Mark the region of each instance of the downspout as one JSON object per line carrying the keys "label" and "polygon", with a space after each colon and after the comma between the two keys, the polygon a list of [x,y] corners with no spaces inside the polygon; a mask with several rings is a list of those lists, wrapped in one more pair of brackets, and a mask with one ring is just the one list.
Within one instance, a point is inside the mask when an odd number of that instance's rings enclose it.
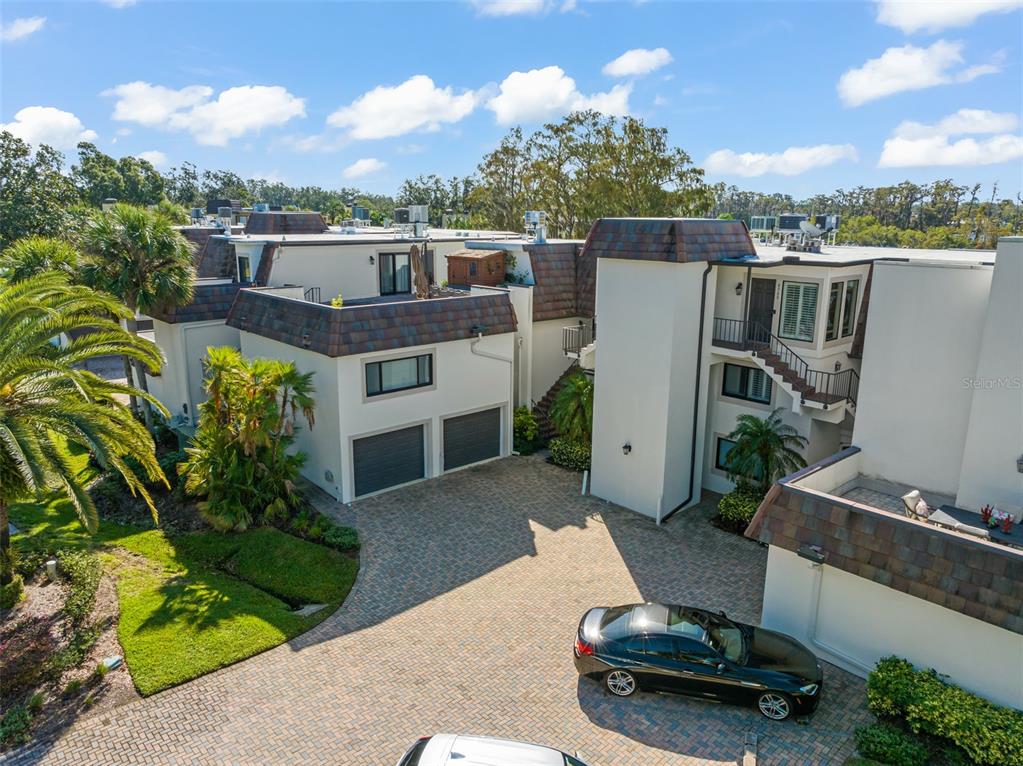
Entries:
{"label": "downspout", "polygon": [[511,438],[511,431],[510,426],[513,417],[512,412],[515,404],[514,399],[514,355],[509,358],[483,350],[478,348],[478,344],[483,340],[483,332],[479,331],[476,338],[471,341],[470,348],[472,354],[483,357],[507,363],[509,366],[509,410],[507,418],[506,429],[508,432],[506,439],[506,443],[510,442]]}
{"label": "downspout", "polygon": [[705,310],[707,293],[707,282],[709,274],[715,264],[709,261],[702,277],[702,281],[699,324],[698,322],[697,364],[694,396],[691,444],[689,485],[687,497],[678,505],[662,517],[660,513],[660,504],[658,508],[658,515],[656,521],[658,526],[669,519],[692,500],[695,478],[696,451],[699,416],[699,406],[701,390],[702,364],[702,353],[704,342]]}

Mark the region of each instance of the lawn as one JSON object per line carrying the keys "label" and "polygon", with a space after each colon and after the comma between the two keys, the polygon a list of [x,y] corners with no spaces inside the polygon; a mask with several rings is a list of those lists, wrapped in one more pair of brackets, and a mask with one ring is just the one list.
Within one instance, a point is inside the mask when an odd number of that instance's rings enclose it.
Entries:
{"label": "lawn", "polygon": [[[133,681],[141,694],[149,695],[272,648],[305,631],[329,615],[344,600],[354,581],[359,564],[338,551],[291,536],[273,528],[258,528],[235,534],[204,532],[170,535],[159,529],[102,522],[92,537],[80,526],[68,502],[57,499],[45,505],[23,504],[10,506],[11,521],[20,529],[15,539],[19,547],[41,544],[51,548],[92,547],[100,553],[106,569],[116,577],[120,614],[119,637]],[[306,618],[292,612],[294,605],[324,602],[328,607]]]}

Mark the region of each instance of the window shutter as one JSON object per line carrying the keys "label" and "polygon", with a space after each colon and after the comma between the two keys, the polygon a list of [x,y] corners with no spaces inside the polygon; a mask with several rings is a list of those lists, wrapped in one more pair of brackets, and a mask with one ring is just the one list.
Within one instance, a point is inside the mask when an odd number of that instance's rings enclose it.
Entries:
{"label": "window shutter", "polygon": [[816,312],[818,292],[818,286],[815,284],[803,284],[801,293],[799,329],[798,337],[803,340],[811,341],[813,337],[816,318]]}
{"label": "window shutter", "polygon": [[756,400],[765,401],[770,401],[770,382],[764,371],[758,369],[756,370],[751,370],[749,386],[749,397]]}
{"label": "window shutter", "polygon": [[800,285],[797,283],[785,283],[784,288],[782,305],[781,328],[781,335],[788,337],[794,337],[797,333],[799,310],[799,301]]}

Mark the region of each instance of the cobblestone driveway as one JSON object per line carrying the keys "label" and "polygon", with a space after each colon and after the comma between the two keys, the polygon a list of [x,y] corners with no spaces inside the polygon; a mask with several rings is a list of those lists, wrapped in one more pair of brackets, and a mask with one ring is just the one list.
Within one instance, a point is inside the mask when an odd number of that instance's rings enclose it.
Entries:
{"label": "cobblestone driveway", "polygon": [[744,734],[751,729],[760,734],[760,764],[839,764],[848,753],[851,732],[865,717],[862,681],[828,666],[825,699],[811,724],[771,723],[749,709],[644,693],[626,700],[608,697],[597,683],[576,677],[570,650],[579,617],[588,606],[650,599],[687,602],[724,610],[740,620],[758,620],[766,555],[756,544],[711,528],[700,511],[678,516],[661,530],[645,518],[578,494],[578,478],[534,458],[510,458],[357,503],[352,509],[323,503],[337,519],[358,526],[364,540],[362,572],[346,605],[310,633],[250,660],[102,716],[85,719],[55,742],[8,756],[10,763],[393,764],[411,739],[440,731],[492,734],[580,750],[595,766],[618,764],[735,764],[741,757]]}

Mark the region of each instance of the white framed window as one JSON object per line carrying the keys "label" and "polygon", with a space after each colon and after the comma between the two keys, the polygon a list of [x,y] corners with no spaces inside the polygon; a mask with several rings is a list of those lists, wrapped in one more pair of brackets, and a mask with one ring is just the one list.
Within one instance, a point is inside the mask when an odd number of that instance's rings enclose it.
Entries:
{"label": "white framed window", "polygon": [[855,323],[858,299],[859,279],[848,280],[845,288],[842,323],[842,337],[847,337],[853,334],[855,327]]}
{"label": "white framed window", "polygon": [[237,275],[239,283],[250,283],[252,280],[251,267],[250,258],[246,255],[237,255]]}
{"label": "white framed window", "polygon": [[782,289],[781,314],[779,326],[779,336],[788,339],[813,342],[819,287],[817,283],[784,282]]}
{"label": "white framed window", "polygon": [[417,356],[365,363],[366,395],[370,397],[429,386],[433,383],[433,361],[431,353]]}
{"label": "white framed window", "polygon": [[758,368],[753,368],[726,363],[724,366],[723,377],[722,394],[730,397],[767,404],[771,403],[772,385],[771,381],[765,372]]}

